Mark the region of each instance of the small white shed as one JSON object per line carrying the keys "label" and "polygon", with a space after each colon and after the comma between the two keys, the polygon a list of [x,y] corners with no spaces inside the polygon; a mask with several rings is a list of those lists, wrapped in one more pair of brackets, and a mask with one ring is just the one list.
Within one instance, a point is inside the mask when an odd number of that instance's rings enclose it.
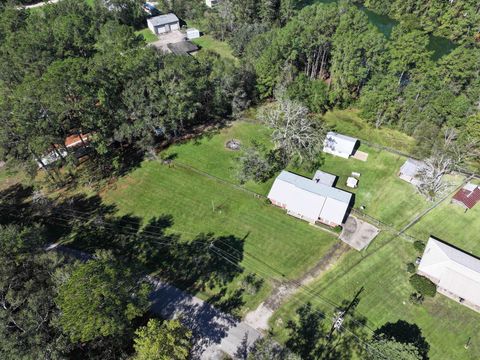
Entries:
{"label": "small white shed", "polygon": [[190,40],[195,39],[200,37],[200,31],[198,29],[192,28],[188,28],[186,32],[187,39]]}
{"label": "small white shed", "polygon": [[348,177],[347,180],[346,184],[348,188],[349,187],[352,188],[356,188],[358,184],[358,180],[356,178],[352,177]]}
{"label": "small white shed", "polygon": [[174,13],[165,14],[147,19],[147,24],[149,29],[156,35],[162,34],[164,33],[168,33],[175,30],[179,30],[180,26],[178,17]]}

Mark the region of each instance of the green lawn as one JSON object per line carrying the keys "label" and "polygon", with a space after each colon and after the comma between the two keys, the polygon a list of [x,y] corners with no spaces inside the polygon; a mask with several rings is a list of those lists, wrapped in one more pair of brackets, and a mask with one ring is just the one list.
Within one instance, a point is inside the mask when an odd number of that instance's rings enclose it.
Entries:
{"label": "green lawn", "polygon": [[[342,188],[355,194],[355,209],[365,205],[365,213],[399,229],[407,224],[415,215],[420,213],[431,205],[422,195],[418,194],[414,186],[398,178],[397,173],[406,159],[405,157],[362,145],[359,150],[369,153],[368,160],[364,162],[354,159],[345,159],[326,154],[324,163],[319,169],[339,176],[336,187]],[[353,171],[361,174],[357,189],[346,188],[346,181]],[[464,177],[451,177],[451,181],[456,184],[460,184]]]}
{"label": "green lawn", "polygon": [[152,33],[150,29],[146,28],[135,32],[136,35],[138,35],[142,36],[147,43],[149,43],[154,42],[158,40],[157,36]]}
{"label": "green lawn", "polygon": [[0,169],[0,191],[5,189],[17,183],[21,182],[28,183],[27,176],[26,174],[22,172],[15,169],[10,168],[9,169],[7,165]]}
{"label": "green lawn", "polygon": [[[243,148],[247,147],[252,145],[254,141],[267,147],[271,146],[270,139],[270,130],[263,126],[252,120],[253,121],[238,121],[233,123],[220,131],[211,132],[198,139],[175,145],[169,148],[166,153],[175,155],[175,161],[192,166],[217,177],[239,185],[237,174],[238,166],[238,158],[242,152],[229,150],[225,147],[227,141],[233,139],[240,140]],[[263,183],[248,182],[245,186],[246,188],[266,196],[274,180],[272,178],[269,182]]]}
{"label": "green lawn", "polygon": [[424,217],[407,232],[416,238],[427,239],[431,235],[453,245],[454,245],[465,251],[472,253],[477,256],[480,256],[480,203],[472,209],[465,212],[463,208],[458,205],[450,203],[450,198]]}
{"label": "green lawn", "polygon": [[[386,223],[400,227],[407,224],[411,218],[429,206],[422,196],[417,194],[413,186],[399,179],[396,175],[406,158],[394,154],[365,146],[361,146],[361,150],[369,153],[369,159],[365,162],[353,159],[345,159],[325,154],[324,164],[320,168],[325,171],[340,176],[336,186],[356,194],[355,205],[358,209],[363,204],[366,208],[364,212]],[[270,133],[269,129],[254,121],[238,121],[216,133],[205,136],[199,140],[174,146],[166,151],[170,154],[175,154],[177,161],[186,164],[233,183],[238,183],[236,175],[239,152],[227,150],[224,144],[231,139],[237,139],[241,141],[243,146],[250,146],[254,140],[268,147],[272,146],[269,139]],[[248,182],[245,187],[264,195],[268,194],[273,179],[263,183]],[[345,186],[347,177],[351,175],[352,171],[361,173],[358,189],[350,189]],[[311,178],[312,172],[300,169],[290,169]]]}
{"label": "green lawn", "polygon": [[[479,314],[439,294],[432,299],[428,299],[420,306],[411,304],[407,298],[413,291],[408,281],[409,274],[405,271],[405,264],[415,260],[417,255],[411,243],[396,238],[381,249],[380,244],[390,240],[392,236],[384,231],[365,253],[350,252],[328,273],[310,287],[314,291],[320,296],[313,296],[304,292],[299,293],[274,314],[271,323],[279,339],[286,340],[286,333],[284,327],[286,321],[295,317],[295,310],[299,305],[308,301],[320,308],[326,313],[327,319],[331,318],[333,307],[326,304],[325,299],[338,303],[345,299],[352,299],[355,293],[364,285],[365,289],[361,295],[357,311],[368,319],[367,324],[371,329],[375,329],[387,322],[395,322],[401,319],[418,325],[430,346],[430,360],[477,359],[480,352],[480,333],[478,332]],[[472,338],[470,347],[467,351],[464,346],[470,336]]]}
{"label": "green lawn", "polygon": [[392,148],[408,154],[414,153],[415,139],[397,130],[391,129],[384,127],[377,129],[369,124],[359,116],[359,111],[355,109],[348,109],[346,110],[333,110],[326,113],[323,117],[328,126],[329,130],[334,130],[340,133],[356,137],[370,142],[376,144]]}
{"label": "green lawn", "polygon": [[[329,234],[314,228],[306,223],[288,216],[281,210],[270,205],[249,193],[177,165],[171,167],[152,161],[144,164],[116,183],[116,189],[111,189],[102,195],[106,203],[113,203],[118,206],[120,214],[130,214],[141,217],[144,221],[163,214],[173,215],[174,223],[172,230],[180,233],[185,240],[191,239],[198,233],[213,232],[216,236],[225,235],[233,235],[240,238],[245,238],[243,264],[247,270],[264,274],[269,278],[282,279],[277,270],[288,279],[296,278],[318,261],[321,257],[337,240]],[[257,305],[267,293],[267,288],[262,294],[252,297],[246,296],[246,308],[251,308]],[[239,285],[234,281],[229,288],[234,289]],[[247,253],[256,256],[259,260],[252,259]],[[212,294],[201,294],[207,296]]]}
{"label": "green lawn", "polygon": [[198,38],[191,41],[196,44],[202,49],[210,50],[214,52],[227,59],[236,60],[238,59],[232,54],[232,50],[229,44],[215,39],[209,35],[204,35]]}

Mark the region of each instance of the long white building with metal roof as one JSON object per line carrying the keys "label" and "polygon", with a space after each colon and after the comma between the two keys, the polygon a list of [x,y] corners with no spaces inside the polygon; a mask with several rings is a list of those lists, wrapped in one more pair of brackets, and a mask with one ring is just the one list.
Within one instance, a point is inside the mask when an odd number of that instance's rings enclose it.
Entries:
{"label": "long white building with metal roof", "polygon": [[333,177],[331,176],[326,176],[319,172],[316,173],[314,179],[309,179],[286,171],[282,171],[275,181],[268,195],[268,197],[273,204],[287,210],[288,214],[302,219],[312,223],[319,221],[328,225],[333,226],[341,225],[343,223],[352,199],[352,194],[348,192],[332,187],[333,183],[331,180],[325,181],[324,179]]}

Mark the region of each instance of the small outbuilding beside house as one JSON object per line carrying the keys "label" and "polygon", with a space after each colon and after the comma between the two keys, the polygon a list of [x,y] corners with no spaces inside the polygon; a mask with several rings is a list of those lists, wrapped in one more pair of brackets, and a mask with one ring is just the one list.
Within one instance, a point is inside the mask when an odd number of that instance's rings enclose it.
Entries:
{"label": "small outbuilding beside house", "polygon": [[347,159],[354,154],[359,144],[359,140],[355,138],[344,135],[331,131],[327,133],[324,142],[323,152],[327,153]]}
{"label": "small outbuilding beside house", "polygon": [[194,28],[190,28],[186,30],[186,36],[188,40],[190,40],[195,39],[200,37],[200,31],[198,29]]}
{"label": "small outbuilding beside house", "polygon": [[460,189],[453,197],[451,201],[453,203],[461,206],[467,210],[472,209],[480,200],[480,186],[470,183],[468,183]]}
{"label": "small outbuilding beside house", "polygon": [[398,175],[399,178],[412,184],[416,186],[419,185],[419,181],[417,177],[420,171],[425,167],[425,163],[419,160],[409,158],[405,162],[400,169]]}
{"label": "small outbuilding beside house", "polygon": [[81,157],[84,152],[78,151],[83,148],[87,148],[91,138],[92,132],[87,134],[76,134],[67,136],[64,141],[64,146],[58,144],[51,148],[48,154],[44,155],[37,163],[39,168],[46,167],[62,159],[66,158],[68,154],[67,149],[75,149],[75,155],[77,158]]}
{"label": "small outbuilding beside house", "polygon": [[356,188],[358,185],[358,179],[357,179],[354,177],[348,177],[347,179],[346,186],[350,188]]}
{"label": "small outbuilding beside house", "polygon": [[180,23],[178,17],[172,13],[157,16],[147,19],[147,24],[149,29],[156,35],[158,35],[171,32],[172,31],[180,29]]}

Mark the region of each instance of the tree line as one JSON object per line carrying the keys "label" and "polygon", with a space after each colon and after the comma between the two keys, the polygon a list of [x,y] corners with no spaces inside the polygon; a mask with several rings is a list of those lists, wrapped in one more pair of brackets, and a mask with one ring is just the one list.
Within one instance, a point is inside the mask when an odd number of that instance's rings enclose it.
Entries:
{"label": "tree line", "polygon": [[[429,32],[412,25],[406,19],[394,27],[389,38],[381,33],[358,7],[346,1],[337,3],[311,5],[296,10],[286,23],[282,25],[281,19],[272,25],[261,18],[246,26],[257,26],[258,32],[250,30],[251,35],[244,37],[238,32],[233,33],[227,38],[242,60],[254,68],[256,76],[256,88],[261,99],[271,99],[279,89],[293,100],[301,101],[312,112],[320,114],[334,107],[359,107],[362,117],[375,127],[392,127],[413,136],[417,141],[416,156],[427,157],[441,146],[446,132],[454,132],[454,142],[466,152],[476,158],[474,149],[480,140],[478,129],[478,100],[480,96],[480,47],[473,39],[466,39],[447,54],[438,59],[433,58],[433,53],[429,46]],[[232,29],[240,29],[242,25],[239,15],[231,23]],[[247,2],[237,2],[246,7]]]}
{"label": "tree line", "polygon": [[401,21],[405,21],[420,29],[457,41],[480,40],[480,4],[474,0],[454,1],[456,0],[444,1],[412,0],[402,1],[404,0],[358,0],[357,2],[381,14],[385,14]]}
{"label": "tree line", "polygon": [[[18,10],[12,6],[3,6],[0,15],[0,115],[2,121],[0,128],[1,156],[24,164],[34,174],[44,155],[51,150],[63,155],[63,165],[70,166],[70,173],[74,172],[77,161],[73,150],[64,145],[65,138],[70,135],[90,134],[89,142],[90,160],[86,170],[96,177],[121,171],[127,153],[149,149],[160,139],[168,140],[180,136],[196,126],[225,119],[248,106],[255,92],[250,71],[232,61],[223,59],[212,53],[205,53],[197,57],[168,55],[146,46],[142,38],[136,35],[132,27],[136,21],[115,11],[109,11],[106,3],[98,2],[92,7],[80,1],[65,0],[54,6],[48,6],[39,11]],[[52,178],[60,178],[66,174],[44,165]]]}

